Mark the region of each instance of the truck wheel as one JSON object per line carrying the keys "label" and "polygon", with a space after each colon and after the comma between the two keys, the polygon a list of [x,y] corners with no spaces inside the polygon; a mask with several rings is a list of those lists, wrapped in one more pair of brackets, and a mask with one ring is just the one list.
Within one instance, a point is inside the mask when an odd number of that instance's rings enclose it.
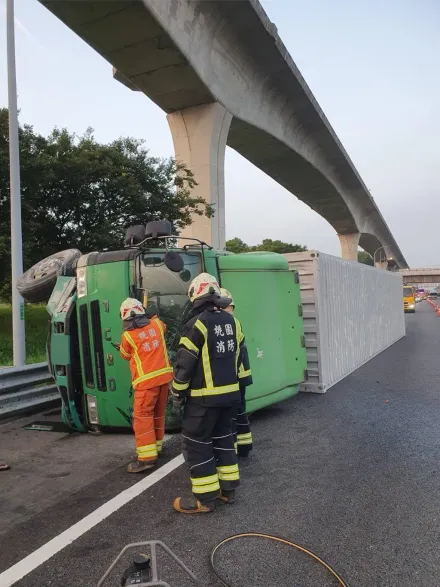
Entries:
{"label": "truck wheel", "polygon": [[69,249],[54,254],[36,264],[27,271],[24,274],[18,281],[17,286],[17,290],[26,302],[31,303],[47,302],[49,299],[55,285],[57,279],[59,275],[72,276],[77,259],[81,256],[81,252],[76,249]]}

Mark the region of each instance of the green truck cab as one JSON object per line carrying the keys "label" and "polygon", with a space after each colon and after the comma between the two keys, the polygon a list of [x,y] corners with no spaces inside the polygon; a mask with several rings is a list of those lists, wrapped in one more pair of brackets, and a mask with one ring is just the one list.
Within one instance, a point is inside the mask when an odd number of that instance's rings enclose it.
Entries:
{"label": "green truck cab", "polygon": [[[285,257],[274,253],[254,253],[234,254],[216,250],[195,239],[178,240],[185,245],[176,247],[176,237],[170,234],[171,224],[163,221],[150,223],[141,229],[142,239],[137,226],[137,239],[129,238],[126,248],[118,251],[96,252],[83,255],[77,252],[67,271],[55,263],[56,281],[47,306],[50,317],[50,328],[47,351],[49,367],[54,378],[62,400],[62,420],[74,431],[131,428],[133,396],[129,366],[121,357],[115,346],[121,340],[122,326],[119,311],[122,301],[129,296],[139,299],[148,308],[153,307],[167,326],[166,340],[171,362],[175,358],[182,326],[191,307],[187,295],[190,281],[204,270],[215,276],[221,285],[233,293],[237,318],[241,321],[246,338],[254,383],[247,391],[247,410],[252,412],[295,395],[306,376],[306,355],[298,273],[290,271]],[[34,277],[34,288],[29,301],[35,301],[35,287],[41,279],[47,279],[51,271],[38,271],[34,266],[30,271]],[[180,423],[172,420],[167,410],[167,429],[179,428]]]}

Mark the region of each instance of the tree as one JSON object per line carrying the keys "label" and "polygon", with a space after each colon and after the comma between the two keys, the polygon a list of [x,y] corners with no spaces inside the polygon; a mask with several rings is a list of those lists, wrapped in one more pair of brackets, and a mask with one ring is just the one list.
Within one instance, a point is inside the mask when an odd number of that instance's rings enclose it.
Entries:
{"label": "tree", "polygon": [[368,253],[364,251],[358,251],[358,262],[361,263],[371,266],[374,266],[374,262],[372,256]]}
{"label": "tree", "polygon": [[307,250],[307,247],[296,244],[291,244],[283,242],[279,240],[265,239],[258,245],[250,246],[244,243],[240,238],[236,237],[226,242],[226,249],[235,253],[258,251],[264,251],[280,253],[280,254],[294,252],[302,252]]}
{"label": "tree", "polygon": [[[82,137],[55,128],[47,138],[37,134],[31,126],[25,125],[19,128],[21,180],[24,268],[57,251],[68,248],[78,248],[84,253],[96,250],[121,248],[125,230],[130,225],[165,218],[172,222],[177,232],[192,222],[192,214],[212,216],[214,210],[201,198],[194,198],[190,190],[197,184],[190,170],[173,160],[150,157],[143,141],[132,138],[120,138],[108,144],[100,144],[95,139],[91,128]],[[0,109],[0,295],[10,293],[10,210],[8,132],[8,109]]]}
{"label": "tree", "polygon": [[283,242],[279,240],[264,239],[261,244],[250,248],[251,250],[258,251],[268,251],[278,253],[280,254],[298,252],[303,252],[307,250],[307,247],[296,244],[292,244]]}
{"label": "tree", "polygon": [[234,253],[238,253],[247,252],[250,250],[248,245],[238,237],[229,240],[225,243],[226,249]]}

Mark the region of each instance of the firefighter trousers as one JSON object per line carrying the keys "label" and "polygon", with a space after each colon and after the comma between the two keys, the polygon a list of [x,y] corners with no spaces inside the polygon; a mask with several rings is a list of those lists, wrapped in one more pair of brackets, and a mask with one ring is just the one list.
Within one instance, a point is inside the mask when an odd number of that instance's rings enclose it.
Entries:
{"label": "firefighter trousers", "polygon": [[165,431],[165,416],[168,394],[168,384],[146,389],[135,389],[134,396],[133,419],[133,426],[135,437],[137,457],[139,461],[156,461],[162,448]]}
{"label": "firefighter trousers", "polygon": [[189,468],[193,494],[195,498],[204,503],[214,500],[220,495],[220,491],[230,491],[239,486],[239,474],[237,456],[234,447],[232,428],[232,417],[237,407],[209,407],[194,403],[189,399],[185,406],[182,424],[182,451]]}
{"label": "firefighter trousers", "polygon": [[253,447],[253,442],[250,424],[246,411],[245,386],[240,386],[240,396],[241,398],[240,403],[237,407],[232,419],[232,428],[234,440],[234,446],[238,456],[247,457],[250,451]]}

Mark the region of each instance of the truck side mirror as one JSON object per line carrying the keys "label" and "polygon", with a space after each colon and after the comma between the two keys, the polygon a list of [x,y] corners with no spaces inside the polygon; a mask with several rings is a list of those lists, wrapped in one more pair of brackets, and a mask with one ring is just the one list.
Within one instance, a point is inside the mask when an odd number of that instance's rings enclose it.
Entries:
{"label": "truck side mirror", "polygon": [[177,253],[172,251],[168,251],[165,255],[163,260],[165,265],[169,270],[173,272],[178,273],[182,271],[184,267],[184,262],[181,256]]}
{"label": "truck side mirror", "polygon": [[144,225],[135,225],[127,228],[125,236],[125,246],[134,246],[140,243],[145,239],[146,235],[146,230]]}

